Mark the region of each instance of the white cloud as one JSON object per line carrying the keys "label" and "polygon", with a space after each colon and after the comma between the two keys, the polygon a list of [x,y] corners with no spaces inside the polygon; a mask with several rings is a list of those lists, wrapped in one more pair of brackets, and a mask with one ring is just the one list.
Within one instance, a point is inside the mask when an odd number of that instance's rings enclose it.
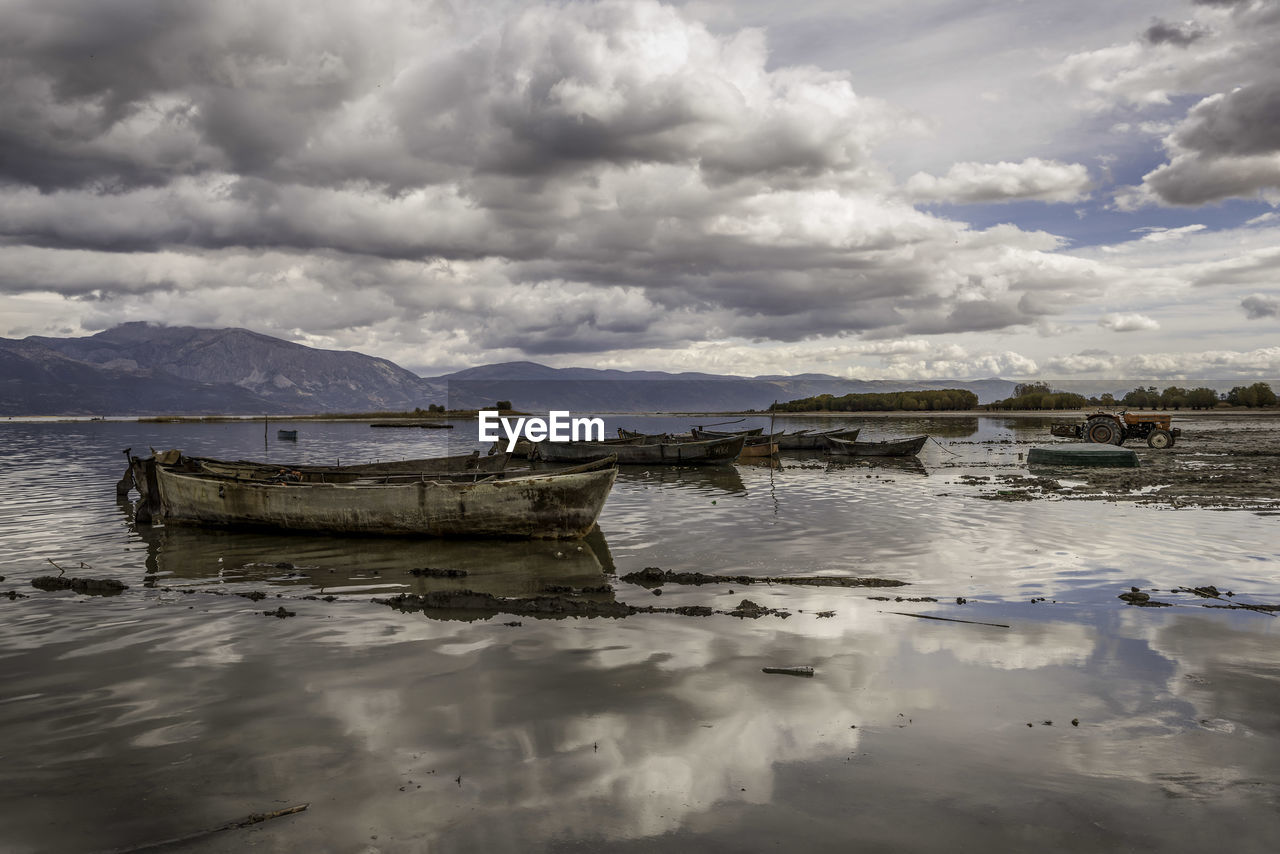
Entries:
{"label": "white cloud", "polygon": [[1145,235],[1140,240],[1147,243],[1162,243],[1171,240],[1175,240],[1190,234],[1205,230],[1206,226],[1202,224],[1195,224],[1186,226],[1173,228],[1157,227],[1143,227],[1132,230]]}
{"label": "white cloud", "polygon": [[1247,351],[1225,350],[1206,350],[1180,353],[1162,352],[1123,355],[1084,352],[1057,357],[1045,362],[1047,374],[1090,374],[1103,377],[1143,379],[1212,379],[1221,380],[1271,378],[1280,377],[1280,347],[1265,347]]}
{"label": "white cloud", "polygon": [[921,172],[915,174],[906,182],[906,191],[914,200],[926,202],[939,201],[961,203],[999,202],[1029,200],[1052,202],[1076,202],[1087,198],[1091,184],[1087,168],[1080,164],[1069,164],[1032,157],[1017,163],[1003,161],[992,164],[966,162],[953,164],[945,175],[940,178]]}
{"label": "white cloud", "polygon": [[1104,316],[1098,320],[1098,326],[1117,332],[1147,331],[1159,328],[1159,323],[1152,318],[1136,313],[1113,313]]}

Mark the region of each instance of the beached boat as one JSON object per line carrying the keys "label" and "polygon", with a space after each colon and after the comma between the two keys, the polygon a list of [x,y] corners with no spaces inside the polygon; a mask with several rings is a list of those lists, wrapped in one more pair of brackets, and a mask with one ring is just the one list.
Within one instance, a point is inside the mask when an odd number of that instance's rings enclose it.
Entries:
{"label": "beached boat", "polygon": [[611,440],[603,443],[585,442],[562,443],[545,441],[536,444],[537,458],[545,461],[574,463],[608,454],[616,454],[619,465],[695,465],[731,463],[743,450],[744,436],[701,441],[645,443],[635,440]]}
{"label": "beached boat", "polygon": [[839,455],[861,457],[907,457],[917,455],[928,440],[927,434],[902,439],[872,442],[852,441],[829,437],[824,437],[828,452],[833,455]]}
{"label": "beached boat", "polygon": [[847,441],[855,441],[861,428],[835,428],[828,430],[803,430],[792,433],[782,433],[778,435],[777,440],[780,450],[826,450],[826,445],[823,437],[839,438]]}
{"label": "beached boat", "polygon": [[265,481],[183,469],[177,465],[163,463],[161,455],[137,462],[144,471],[138,482],[149,484],[142,493],[152,521],[174,524],[258,527],[304,531],[421,536],[572,538],[584,536],[594,525],[617,475],[616,458],[610,456],[568,469],[541,472],[513,473],[462,472],[431,474],[383,474],[343,483],[322,483],[285,480]]}
{"label": "beached boat", "polygon": [[1030,448],[1027,458],[1028,465],[1103,467],[1139,467],[1139,460],[1135,451],[1107,444],[1091,443],[1082,444],[1064,443],[1063,444]]}

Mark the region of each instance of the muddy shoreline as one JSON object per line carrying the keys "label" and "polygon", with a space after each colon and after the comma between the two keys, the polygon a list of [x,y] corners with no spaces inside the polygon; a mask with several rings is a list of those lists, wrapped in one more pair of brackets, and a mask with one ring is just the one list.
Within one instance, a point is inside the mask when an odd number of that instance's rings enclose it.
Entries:
{"label": "muddy shoreline", "polygon": [[[1050,499],[1067,500],[1120,501],[1174,508],[1192,507],[1280,514],[1280,425],[1222,425],[1207,423],[1188,426],[1174,447],[1158,451],[1132,441],[1126,444],[1138,453],[1139,468],[1047,466],[1036,465],[1023,472],[965,473],[956,482],[979,489],[979,499],[1003,501]],[[1034,441],[989,440],[969,443],[977,446],[1000,447],[1017,452],[1019,468],[1029,448],[1075,444],[1076,442],[1037,435]],[[1003,457],[999,463],[989,466],[996,469],[1012,467]]]}

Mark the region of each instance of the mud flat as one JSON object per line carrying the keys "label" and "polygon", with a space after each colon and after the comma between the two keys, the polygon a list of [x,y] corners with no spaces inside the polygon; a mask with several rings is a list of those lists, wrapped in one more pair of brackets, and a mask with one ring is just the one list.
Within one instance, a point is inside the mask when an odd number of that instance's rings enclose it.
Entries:
{"label": "mud flat", "polygon": [[[1140,459],[1140,468],[1118,469],[1036,465],[1026,474],[967,475],[960,478],[964,484],[986,486],[981,498],[1011,501],[1045,499],[1128,501],[1137,503],[1280,514],[1280,422],[1223,423],[1206,421],[1177,424],[1185,431],[1173,448],[1158,451],[1131,442]],[[1026,444],[1040,446],[1055,444],[1048,436]],[[1006,440],[986,444],[1010,444]]]}

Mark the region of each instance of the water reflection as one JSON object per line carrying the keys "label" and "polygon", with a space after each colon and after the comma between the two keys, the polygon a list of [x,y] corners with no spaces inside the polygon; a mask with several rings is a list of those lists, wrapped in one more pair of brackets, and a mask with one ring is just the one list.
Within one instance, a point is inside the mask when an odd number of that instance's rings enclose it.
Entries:
{"label": "water reflection", "polygon": [[[501,597],[529,597],[560,589],[578,589],[603,585],[614,569],[607,542],[598,527],[582,540],[569,542],[528,540],[450,540],[286,534],[174,525],[138,525],[134,530],[146,545],[144,586],[268,585],[275,588],[326,594],[365,594],[371,591],[422,593],[441,590],[471,590]],[[132,523],[132,505],[122,501],[119,508],[126,523]]]}
{"label": "water reflection", "polygon": [[704,494],[741,494],[747,491],[741,476],[734,465],[720,466],[656,467],[648,469],[637,467],[620,467],[617,482],[631,488],[685,489]]}
{"label": "water reflection", "polygon": [[[620,849],[624,851],[792,850],[943,849],[1019,850],[1047,843],[1055,850],[1215,851],[1227,826],[1238,851],[1269,851],[1280,832],[1280,722],[1274,703],[1280,617],[1205,609],[1192,599],[1162,610],[1130,608],[1115,598],[1120,590],[1215,583],[1252,602],[1280,602],[1274,517],[1085,502],[981,501],[960,475],[992,472],[987,446],[955,441],[956,467],[934,446],[919,461],[846,460],[786,453],[782,470],[748,466],[623,472],[601,517],[604,534],[572,543],[430,541],[283,535],[181,527],[133,528],[128,506],[113,501],[120,446],[188,447],[213,456],[251,456],[263,436],[235,425],[145,426],[45,427],[12,432],[0,447],[2,589],[31,595],[0,602],[0,652],[8,690],[1,699],[0,825],[6,845],[22,852],[129,848],[292,803],[313,803],[307,815],[197,842],[192,850],[492,851]],[[792,615],[755,620],[659,614],[607,619],[449,621],[369,604],[374,594],[466,589],[519,597],[609,583],[626,604],[731,608],[745,598]],[[616,579],[614,561],[623,573],[649,565],[714,573],[879,575],[913,582],[891,593],[936,601],[882,603],[867,589],[816,589],[784,584],[669,586],[660,595]],[[132,586],[111,600],[33,591],[28,580],[67,553]],[[427,456],[409,438],[365,446],[374,430],[309,424],[302,443],[334,455]],[[1019,428],[982,418],[977,435],[1004,444]],[[813,679],[768,676],[762,666],[813,665]],[[1010,628],[910,619],[893,611],[1002,623]],[[262,616],[278,593],[296,616],[285,621]],[[259,604],[210,592],[266,591],[273,599]],[[420,568],[466,570],[462,578],[413,575]],[[882,419],[885,435],[929,432]]]}

